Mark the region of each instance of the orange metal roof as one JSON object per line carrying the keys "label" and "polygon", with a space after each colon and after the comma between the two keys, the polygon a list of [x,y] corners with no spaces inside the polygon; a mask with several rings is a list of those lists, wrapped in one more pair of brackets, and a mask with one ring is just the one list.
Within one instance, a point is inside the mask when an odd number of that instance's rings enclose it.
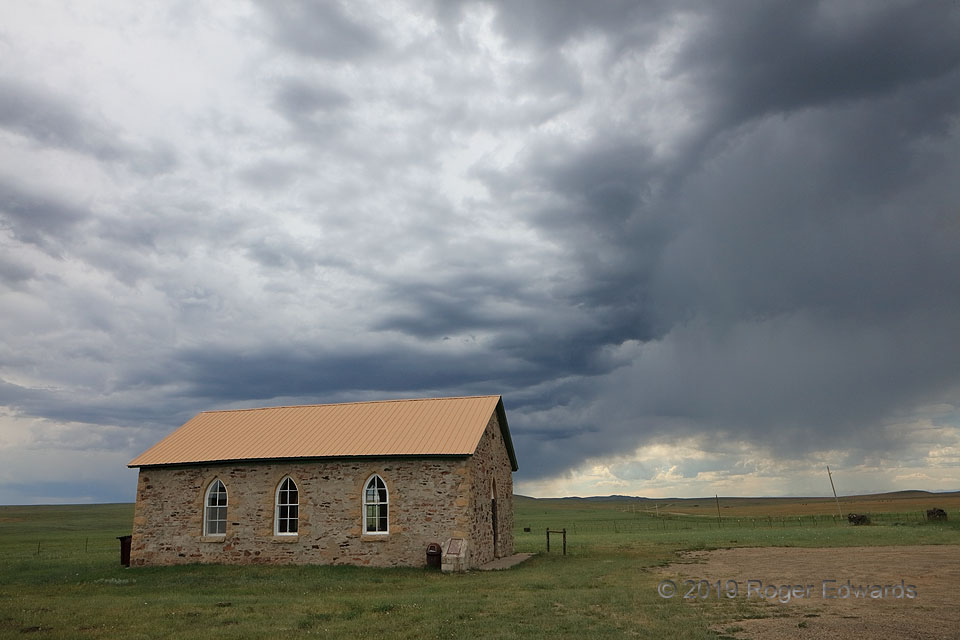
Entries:
{"label": "orange metal roof", "polygon": [[512,466],[516,471],[517,465],[500,396],[489,396],[402,400],[295,406],[202,412],[127,464],[132,467],[243,460],[375,456],[457,456],[473,454],[493,412],[497,411]]}

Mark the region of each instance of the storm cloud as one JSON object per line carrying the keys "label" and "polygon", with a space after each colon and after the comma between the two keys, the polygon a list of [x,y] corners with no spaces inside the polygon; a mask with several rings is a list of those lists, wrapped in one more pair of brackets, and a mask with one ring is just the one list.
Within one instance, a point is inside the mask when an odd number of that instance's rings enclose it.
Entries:
{"label": "storm cloud", "polygon": [[502,393],[520,462],[518,490],[591,492],[750,493],[766,477],[780,494],[809,490],[802,467],[827,461],[860,470],[861,489],[939,488],[960,463],[960,347],[954,337],[960,324],[960,11],[953,3],[741,3],[734,8],[690,3],[534,2],[239,4],[227,11],[198,7],[140,17],[126,10],[92,15],[85,25],[48,21],[42,7],[19,7],[0,36],[0,179],[0,456],[14,465],[0,475],[4,501],[130,499],[134,487],[125,471],[87,472],[77,490],[47,472],[48,496],[25,490],[32,471],[11,461],[82,454],[111,462],[131,457],[199,410],[284,403],[487,393]]}

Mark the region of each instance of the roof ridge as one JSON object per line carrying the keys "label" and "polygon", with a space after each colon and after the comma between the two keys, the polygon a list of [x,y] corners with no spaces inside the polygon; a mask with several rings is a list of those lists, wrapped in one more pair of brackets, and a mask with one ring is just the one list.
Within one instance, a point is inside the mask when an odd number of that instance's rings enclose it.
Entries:
{"label": "roof ridge", "polygon": [[486,395],[464,396],[434,397],[430,398],[404,398],[380,400],[360,401],[355,401],[336,403],[320,403],[296,405],[285,405],[213,410],[201,411],[200,414],[222,413],[269,410],[278,409],[309,408],[318,407],[392,403],[409,402],[476,399],[501,397],[499,394],[488,394]]}

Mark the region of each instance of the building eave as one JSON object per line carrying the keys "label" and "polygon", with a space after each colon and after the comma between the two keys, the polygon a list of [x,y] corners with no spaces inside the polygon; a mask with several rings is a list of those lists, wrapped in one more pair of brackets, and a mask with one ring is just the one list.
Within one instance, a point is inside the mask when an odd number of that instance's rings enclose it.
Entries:
{"label": "building eave", "polygon": [[142,469],[159,468],[189,467],[230,464],[273,464],[303,462],[321,462],[358,460],[421,459],[467,459],[473,454],[389,454],[387,455],[352,455],[300,457],[247,458],[187,461],[180,462],[153,464],[128,464],[127,468],[138,468]]}
{"label": "building eave", "polygon": [[512,471],[518,471],[518,464],[509,429],[503,404],[502,395],[499,399],[495,409],[500,427],[502,437],[504,441],[510,461]]}

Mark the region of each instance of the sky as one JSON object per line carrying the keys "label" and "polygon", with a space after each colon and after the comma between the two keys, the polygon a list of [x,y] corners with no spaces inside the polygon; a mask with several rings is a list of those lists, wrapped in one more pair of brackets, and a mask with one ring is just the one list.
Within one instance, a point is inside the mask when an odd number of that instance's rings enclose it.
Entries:
{"label": "sky", "polygon": [[828,464],[841,495],[907,489],[960,490],[960,37],[960,4],[953,2],[657,2],[529,0],[478,2],[89,2],[0,0],[0,504],[133,501],[137,474],[126,463],[201,410],[413,397],[501,394],[519,461],[514,491],[535,496],[630,494],[646,496],[829,495]]}

